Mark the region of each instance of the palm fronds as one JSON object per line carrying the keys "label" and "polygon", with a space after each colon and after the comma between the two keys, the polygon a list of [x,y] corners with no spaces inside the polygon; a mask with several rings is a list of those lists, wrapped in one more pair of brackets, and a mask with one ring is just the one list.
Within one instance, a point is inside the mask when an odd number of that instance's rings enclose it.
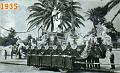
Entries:
{"label": "palm fronds", "polygon": [[[56,25],[54,22],[54,18],[58,17],[59,14],[60,16],[59,20],[61,21],[59,25],[57,26],[60,27],[62,29],[64,28],[66,31],[69,27],[70,29],[74,23],[76,27],[80,27],[81,23],[84,27],[84,25],[81,20],[85,20],[84,19],[77,11],[80,9],[81,9],[79,5],[81,5],[77,2],[71,2],[67,0],[58,0],[60,1],[56,0],[37,0],[39,1],[38,3],[34,3],[33,5],[28,7],[29,12],[30,10],[30,14],[27,19],[28,20],[29,20],[28,24],[29,26],[28,30],[30,30],[36,26],[44,26],[44,27],[47,31],[51,26],[51,31],[55,30],[54,29],[54,25],[55,27]],[[72,19],[71,13],[75,19],[73,24],[71,21],[72,21],[71,17]],[[56,14],[55,12],[53,16],[53,12],[55,11],[56,11]]]}

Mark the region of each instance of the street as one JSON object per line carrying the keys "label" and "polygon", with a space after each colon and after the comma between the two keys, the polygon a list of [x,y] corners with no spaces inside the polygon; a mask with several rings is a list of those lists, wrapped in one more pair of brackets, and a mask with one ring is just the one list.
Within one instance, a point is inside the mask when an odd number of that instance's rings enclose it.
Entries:
{"label": "street", "polygon": [[[22,60],[18,59],[14,59],[16,58],[14,56],[12,60],[9,55],[8,57],[7,55],[7,60],[4,60],[4,56],[2,55],[0,55],[0,60],[2,63],[2,61],[7,63],[7,62],[12,64],[8,64],[0,63],[0,73],[59,73],[61,72],[57,72],[45,70],[39,70],[39,69],[32,66],[22,65],[21,64],[25,62],[26,65],[26,59],[25,61],[21,59]],[[118,56],[119,53],[120,55],[120,53],[117,52],[120,52],[120,51],[114,51],[115,53],[115,57],[118,57],[116,58],[115,59],[115,63],[118,64],[119,64],[119,60],[120,60]],[[80,71],[76,71],[78,72],[68,72],[71,73],[100,73],[98,72],[92,72],[86,71],[88,72],[84,71],[86,72]],[[108,63],[107,57],[106,59],[100,60],[102,64],[108,64],[107,61]],[[119,69],[120,69],[119,65],[116,66],[116,71],[118,71],[118,73],[119,73]],[[102,67],[105,69],[109,69],[110,65],[108,65],[106,66]],[[21,65],[16,65],[12,63],[17,63]]]}
{"label": "street", "polygon": [[30,66],[19,65],[5,64],[0,64],[0,73],[60,73],[60,72],[46,71],[42,70],[38,70],[37,68]]}
{"label": "street", "polygon": [[[36,68],[31,66],[25,66],[25,65],[0,64],[0,73],[61,73],[61,72],[54,72],[54,71],[45,71],[45,70],[40,70]],[[99,73],[99,72],[83,72],[83,71],[78,71],[78,72],[69,72],[69,73]],[[102,73],[100,72],[100,73]],[[64,72],[63,72],[64,73]]]}

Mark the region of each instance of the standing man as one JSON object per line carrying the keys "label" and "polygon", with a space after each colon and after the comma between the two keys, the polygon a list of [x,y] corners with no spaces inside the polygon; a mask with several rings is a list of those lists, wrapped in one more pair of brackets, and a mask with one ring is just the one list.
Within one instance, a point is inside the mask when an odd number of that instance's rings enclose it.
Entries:
{"label": "standing man", "polygon": [[23,59],[21,57],[21,50],[20,48],[18,52],[19,58],[19,59]]}
{"label": "standing man", "polygon": [[108,49],[110,50],[110,57],[111,69],[115,69],[114,60],[114,53],[112,52],[112,48]]}
{"label": "standing man", "polygon": [[5,61],[7,58],[7,50],[5,50]]}
{"label": "standing man", "polygon": [[11,59],[13,59],[13,48],[11,51]]}
{"label": "standing man", "polygon": [[13,52],[14,46],[12,46],[11,55],[11,59],[13,59]]}

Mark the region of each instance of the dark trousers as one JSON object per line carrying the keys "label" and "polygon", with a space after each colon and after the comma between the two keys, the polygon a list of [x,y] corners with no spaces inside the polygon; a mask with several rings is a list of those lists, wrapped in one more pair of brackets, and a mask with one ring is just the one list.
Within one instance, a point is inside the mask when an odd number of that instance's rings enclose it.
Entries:
{"label": "dark trousers", "polygon": [[[88,62],[87,67],[89,68],[93,68],[100,69],[100,63],[99,65],[100,61],[99,63],[99,58],[93,57],[91,57],[87,59],[87,64]],[[94,63],[98,63],[99,64],[94,64]],[[89,63],[90,63],[90,64],[89,65]]]}
{"label": "dark trousers", "polygon": [[13,57],[13,53],[11,51],[11,60]]}
{"label": "dark trousers", "polygon": [[92,63],[94,63],[93,59],[92,58],[88,58],[87,61],[87,68],[93,68],[94,67]]}
{"label": "dark trousers", "polygon": [[88,63],[91,63],[91,59],[89,57],[87,60],[87,68],[90,68],[90,64]]}
{"label": "dark trousers", "polygon": [[114,60],[115,59],[110,59],[111,67],[111,69],[115,69]]}
{"label": "dark trousers", "polygon": [[5,61],[7,59],[7,55],[5,55]]}
{"label": "dark trousers", "polygon": [[[95,59],[95,63],[100,63],[99,60],[99,58],[93,58]],[[95,64],[95,68],[100,69],[100,64]]]}
{"label": "dark trousers", "polygon": [[21,59],[21,53],[19,53],[19,59]]}

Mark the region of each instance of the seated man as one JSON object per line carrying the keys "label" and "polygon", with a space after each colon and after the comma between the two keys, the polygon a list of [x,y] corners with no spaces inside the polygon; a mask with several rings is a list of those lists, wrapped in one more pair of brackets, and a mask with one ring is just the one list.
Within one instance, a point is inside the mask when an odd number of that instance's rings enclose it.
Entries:
{"label": "seated man", "polygon": [[48,49],[44,51],[43,55],[52,55],[53,51],[53,47],[49,47]]}

